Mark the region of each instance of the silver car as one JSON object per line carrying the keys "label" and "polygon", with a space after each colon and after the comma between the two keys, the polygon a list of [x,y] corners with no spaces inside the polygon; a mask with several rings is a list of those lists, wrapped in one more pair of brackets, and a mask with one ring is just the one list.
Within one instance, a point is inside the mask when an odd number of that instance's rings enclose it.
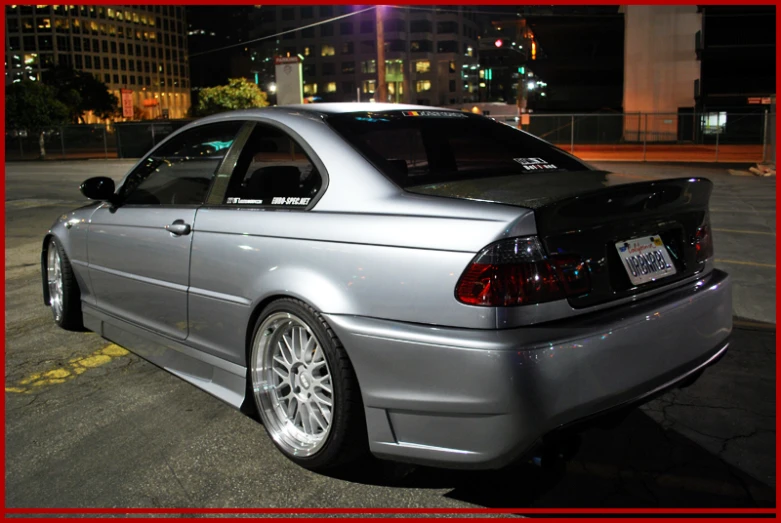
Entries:
{"label": "silver car", "polygon": [[546,436],[587,418],[624,406],[694,377],[726,350],[732,327],[731,285],[728,275],[714,268],[708,206],[712,183],[700,178],[646,181],[594,169],[542,140],[484,117],[446,109],[384,104],[319,104],[234,112],[201,119],[172,134],[134,166],[116,190],[111,178],[90,178],[80,188],[95,203],[61,216],[45,237],[42,254],[44,300],[63,329],[87,328],[123,346],[237,408],[254,407],[278,449],[295,462],[314,471],[342,466],[369,451],[378,457],[444,467],[498,468],[528,455]]}

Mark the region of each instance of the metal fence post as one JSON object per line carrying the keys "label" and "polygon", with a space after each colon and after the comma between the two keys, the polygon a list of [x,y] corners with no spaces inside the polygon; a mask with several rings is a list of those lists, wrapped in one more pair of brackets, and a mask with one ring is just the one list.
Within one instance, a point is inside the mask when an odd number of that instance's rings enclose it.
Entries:
{"label": "metal fence post", "polygon": [[768,160],[767,156],[768,142],[768,109],[765,109],[764,113],[763,124],[763,141],[762,162],[766,164]]}
{"label": "metal fence post", "polygon": [[574,132],[575,120],[574,115],[575,114],[571,115],[571,154],[574,154]]}
{"label": "metal fence post", "polygon": [[108,159],[107,144],[107,131],[105,126],[102,127],[103,132],[103,136],[104,152],[105,159]]}
{"label": "metal fence post", "polygon": [[62,156],[63,160],[66,157],[65,152],[64,130],[64,127],[60,127],[61,146]]}
{"label": "metal fence post", "polygon": [[151,124],[151,131],[152,145],[153,147],[156,145],[155,140],[155,128],[154,124]]}
{"label": "metal fence post", "polygon": [[646,112],[645,114],[644,130],[643,135],[643,160],[645,163],[646,159],[647,138],[648,130],[648,115]]}
{"label": "metal fence post", "polygon": [[719,162],[719,142],[720,130],[719,126],[717,126],[716,135],[715,157],[715,162]]}

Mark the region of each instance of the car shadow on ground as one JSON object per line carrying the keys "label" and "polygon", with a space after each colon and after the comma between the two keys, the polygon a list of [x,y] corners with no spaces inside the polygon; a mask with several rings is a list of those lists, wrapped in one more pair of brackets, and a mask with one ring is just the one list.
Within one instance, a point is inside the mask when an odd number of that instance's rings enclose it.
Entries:
{"label": "car shadow on ground", "polygon": [[530,463],[518,464],[502,470],[484,471],[447,470],[393,463],[374,459],[339,474],[340,479],[367,484],[418,489],[450,489],[444,496],[476,505],[495,508],[552,507],[775,507],[775,490],[728,464],[672,430],[665,430],[640,410],[635,408],[618,427],[610,429],[591,428],[581,433],[581,446],[572,460],[557,467],[543,469]]}
{"label": "car shadow on ground", "polygon": [[[612,428],[589,427],[580,433],[581,445],[570,461],[546,470],[526,462],[503,470],[487,471],[445,470],[399,464],[373,459],[340,474],[341,479],[368,484],[398,487],[446,490],[446,497],[481,506],[496,508],[549,507],[559,508],[570,507],[775,507],[775,488],[742,471],[672,428],[666,428],[639,408],[634,408]],[[761,329],[739,328],[736,321],[730,350],[733,361],[724,365],[742,365],[751,351],[771,350],[774,369],[775,326]],[[753,400],[767,402],[767,408],[774,407],[775,397],[761,398],[756,388]],[[760,451],[769,460],[775,463],[775,446]],[[717,364],[710,379],[720,383],[730,375],[717,374]]]}

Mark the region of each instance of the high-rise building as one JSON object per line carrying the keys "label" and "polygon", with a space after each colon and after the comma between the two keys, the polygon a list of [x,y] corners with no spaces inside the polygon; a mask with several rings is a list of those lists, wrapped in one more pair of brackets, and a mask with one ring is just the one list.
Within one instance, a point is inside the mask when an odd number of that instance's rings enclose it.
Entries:
{"label": "high-rise building", "polygon": [[275,56],[300,56],[303,60],[304,96],[325,101],[374,101],[377,87],[377,12],[383,23],[388,101],[407,102],[428,105],[448,105],[477,100],[479,85],[477,65],[478,30],[475,15],[469,7],[459,6],[443,8],[419,6],[402,7],[382,6],[328,23],[307,27],[312,24],[360,10],[366,6],[288,6],[264,6],[257,11],[255,38],[293,31],[258,43],[254,57],[254,67],[263,91],[273,91]]}
{"label": "high-rise building", "polygon": [[253,21],[252,15],[257,7],[250,5],[235,5],[228,8],[221,5],[194,5],[186,7],[188,31],[188,48],[190,55],[190,71],[191,89],[197,89],[227,84],[228,79],[242,77],[254,79],[250,72],[250,53],[248,47],[236,45],[249,40]]}
{"label": "high-rise building", "polygon": [[694,87],[697,111],[707,112],[716,111],[763,112],[769,104],[769,98],[776,95],[776,5],[747,5],[718,6],[704,5],[696,7],[701,17],[701,23],[694,37],[696,48],[696,57],[699,62],[699,80]]}
{"label": "high-rise building", "polygon": [[[40,81],[42,72],[56,64],[66,65],[78,70],[90,73],[103,82],[121,101],[121,90],[131,91],[135,118],[183,118],[190,107],[190,100],[186,26],[183,6],[31,5],[6,5],[6,84],[26,79]],[[94,115],[88,114],[84,118],[89,124],[99,121]]]}

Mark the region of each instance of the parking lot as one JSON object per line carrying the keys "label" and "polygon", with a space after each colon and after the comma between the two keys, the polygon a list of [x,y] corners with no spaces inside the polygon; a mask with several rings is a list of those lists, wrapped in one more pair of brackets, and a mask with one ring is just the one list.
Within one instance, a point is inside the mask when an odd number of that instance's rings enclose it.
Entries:
{"label": "parking lot", "polygon": [[93,160],[85,161],[8,163],[6,169],[6,507],[627,507],[775,507],[776,435],[775,396],[776,178],[730,176],[724,164],[597,163],[598,167],[646,178],[705,176],[716,183],[711,205],[717,266],[733,275],[735,331],[728,355],[691,387],[671,392],[636,410],[614,429],[591,429],[584,433],[580,451],[562,471],[543,471],[528,463],[500,471],[447,471],[369,461],[337,478],[311,473],[292,464],[276,450],[259,423],[93,333],[70,333],[56,328],[41,298],[40,247],[42,237],[57,216],[85,202],[77,187],[88,176],[107,175],[119,180],[133,162]]}

